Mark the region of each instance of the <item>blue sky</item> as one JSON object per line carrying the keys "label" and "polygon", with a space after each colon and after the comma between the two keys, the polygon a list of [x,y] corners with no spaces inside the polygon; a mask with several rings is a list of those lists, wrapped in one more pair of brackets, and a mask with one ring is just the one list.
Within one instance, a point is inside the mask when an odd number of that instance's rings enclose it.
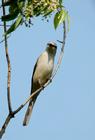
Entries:
{"label": "blue sky", "polygon": [[[70,30],[67,36],[64,57],[60,68],[52,83],[43,91],[38,98],[34,108],[32,117],[30,123],[27,127],[23,127],[22,124],[23,119],[27,106],[23,108],[23,110],[16,115],[15,119],[11,120],[11,121],[2,140],[17,140],[21,139],[26,140],[26,139],[52,140],[95,140],[95,85],[94,87],[95,79],[95,42],[95,4],[94,0],[80,0],[76,1],[70,0],[64,0],[65,7],[68,9],[71,18],[70,25]],[[15,33],[13,33],[9,39],[9,51],[11,62],[12,69],[11,92],[13,108],[15,109],[20,104],[28,97],[30,90],[30,86],[31,78],[33,67],[37,58],[44,49],[48,41],[56,41],[57,39],[62,40],[62,28],[59,28],[55,31],[52,23],[53,19],[50,19],[48,24],[45,20],[44,22],[39,18],[35,18],[33,20],[34,26],[28,29],[23,26],[18,29]],[[0,51],[0,97],[0,127],[5,120],[7,113],[6,85],[7,70],[6,61],[5,57],[3,44],[1,44]],[[58,45],[58,52],[56,58],[57,59],[60,49],[60,44],[56,42]],[[0,34],[2,34],[2,30],[0,28]]]}

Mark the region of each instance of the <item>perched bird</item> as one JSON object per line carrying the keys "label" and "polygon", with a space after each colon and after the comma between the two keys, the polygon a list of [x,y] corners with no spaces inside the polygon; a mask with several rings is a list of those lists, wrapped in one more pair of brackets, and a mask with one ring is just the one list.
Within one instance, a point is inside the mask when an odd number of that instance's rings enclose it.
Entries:
{"label": "perched bird", "polygon": [[[30,94],[31,94],[41,87],[44,86],[44,85],[50,78],[52,74],[54,66],[54,60],[57,48],[57,45],[53,42],[49,42],[47,45],[46,49],[45,50],[39,57],[37,60],[36,64],[35,64],[33,73],[32,77],[31,86],[31,90]],[[30,100],[29,105],[24,118],[23,124],[24,126],[28,125],[32,112],[35,102],[40,92],[39,92]]]}

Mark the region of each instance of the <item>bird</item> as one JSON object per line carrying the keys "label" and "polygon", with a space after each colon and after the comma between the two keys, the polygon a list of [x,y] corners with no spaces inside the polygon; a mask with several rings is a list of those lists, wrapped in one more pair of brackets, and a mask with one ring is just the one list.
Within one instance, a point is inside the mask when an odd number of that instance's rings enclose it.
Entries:
{"label": "bird", "polygon": [[[44,52],[39,56],[35,65],[34,68],[32,76],[31,85],[31,90],[30,94],[31,94],[40,88],[44,86],[44,85],[51,77],[53,72],[54,66],[54,61],[57,49],[57,46],[55,42],[51,42],[47,43],[47,46]],[[24,118],[23,122],[23,126],[27,126],[29,122],[33,109],[35,102],[40,92],[38,92],[30,101],[25,115]]]}

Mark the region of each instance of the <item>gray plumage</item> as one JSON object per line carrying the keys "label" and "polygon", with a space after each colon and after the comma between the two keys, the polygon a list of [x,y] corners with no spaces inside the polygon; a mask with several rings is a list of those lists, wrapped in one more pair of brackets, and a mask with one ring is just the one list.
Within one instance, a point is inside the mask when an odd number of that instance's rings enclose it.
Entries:
{"label": "gray plumage", "polygon": [[[54,66],[54,60],[56,52],[57,47],[55,43],[51,42],[47,44],[47,48],[46,49],[39,57],[35,65],[32,77],[31,86],[31,90],[30,94],[31,94],[44,85],[50,78],[52,74]],[[24,118],[23,125],[26,126],[29,122],[32,112],[35,102],[40,92],[38,92],[29,103],[29,105]]]}

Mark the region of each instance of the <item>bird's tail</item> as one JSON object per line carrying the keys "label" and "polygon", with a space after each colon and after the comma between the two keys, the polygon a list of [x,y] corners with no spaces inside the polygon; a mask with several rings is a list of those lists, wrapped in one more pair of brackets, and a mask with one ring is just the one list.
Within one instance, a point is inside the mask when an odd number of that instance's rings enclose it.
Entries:
{"label": "bird's tail", "polygon": [[29,122],[30,118],[31,117],[34,105],[37,98],[37,96],[32,100],[30,101],[25,115],[23,122],[23,126],[27,126]]}

